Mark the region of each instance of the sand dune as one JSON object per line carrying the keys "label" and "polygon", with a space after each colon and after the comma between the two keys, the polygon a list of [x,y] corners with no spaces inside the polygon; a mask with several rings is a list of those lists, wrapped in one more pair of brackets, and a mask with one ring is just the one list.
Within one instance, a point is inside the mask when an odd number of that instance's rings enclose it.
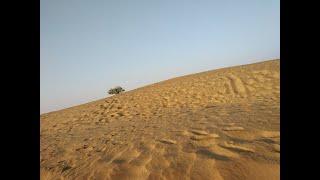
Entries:
{"label": "sand dune", "polygon": [[215,70],[171,79],[90,103],[62,110],[41,115],[41,147],[40,151],[41,179],[77,179],[170,179],[174,180],[183,179],[198,180],[202,179],[227,180],[265,180],[280,179],[279,165],[280,159],[280,112],[280,90],[279,75],[280,60],[272,60],[259,63]]}

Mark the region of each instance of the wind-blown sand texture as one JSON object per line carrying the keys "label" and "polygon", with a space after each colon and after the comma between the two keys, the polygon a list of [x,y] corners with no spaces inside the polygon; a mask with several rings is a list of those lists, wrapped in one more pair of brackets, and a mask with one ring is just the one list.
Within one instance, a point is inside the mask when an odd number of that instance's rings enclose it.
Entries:
{"label": "wind-blown sand texture", "polygon": [[41,147],[40,151],[41,179],[45,180],[56,179],[94,180],[105,179],[164,179],[177,180],[181,179],[202,180],[210,179],[217,180],[267,180],[280,179],[279,165],[280,157],[280,87],[279,78],[280,60],[272,60],[253,64],[220,69],[176,78],[168,80],[93,102],[62,110],[41,115],[41,128],[40,133]]}

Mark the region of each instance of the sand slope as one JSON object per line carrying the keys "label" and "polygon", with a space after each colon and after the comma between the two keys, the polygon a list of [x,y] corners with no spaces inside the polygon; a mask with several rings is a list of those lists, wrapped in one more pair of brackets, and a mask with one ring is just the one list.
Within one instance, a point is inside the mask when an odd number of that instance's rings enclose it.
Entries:
{"label": "sand slope", "polygon": [[41,147],[40,151],[41,179],[155,179],[187,179],[198,180],[203,179],[266,180],[279,179],[280,143],[279,122],[280,118],[280,85],[279,81],[280,67],[280,60],[265,61],[265,62],[210,71],[181,77],[157,83],[118,95],[90,103],[54,112],[41,115]]}

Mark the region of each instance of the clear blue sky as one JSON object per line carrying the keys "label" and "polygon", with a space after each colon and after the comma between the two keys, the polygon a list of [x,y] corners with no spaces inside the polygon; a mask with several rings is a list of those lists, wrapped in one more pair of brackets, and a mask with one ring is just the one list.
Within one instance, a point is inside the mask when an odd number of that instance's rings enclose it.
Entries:
{"label": "clear blue sky", "polygon": [[118,84],[128,90],[134,89],[145,85],[174,77],[223,67],[256,62],[280,57],[280,0],[148,0],[40,0],[41,6],[41,50],[41,83],[40,87],[41,113],[53,111],[107,97],[107,90]]}

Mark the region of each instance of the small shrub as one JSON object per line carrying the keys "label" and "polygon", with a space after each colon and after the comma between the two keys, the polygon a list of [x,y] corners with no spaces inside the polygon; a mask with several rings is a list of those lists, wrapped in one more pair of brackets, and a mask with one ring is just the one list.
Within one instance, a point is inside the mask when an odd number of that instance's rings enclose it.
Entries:
{"label": "small shrub", "polygon": [[125,91],[122,87],[118,86],[114,88],[111,88],[108,92],[108,94],[118,94],[124,91]]}

